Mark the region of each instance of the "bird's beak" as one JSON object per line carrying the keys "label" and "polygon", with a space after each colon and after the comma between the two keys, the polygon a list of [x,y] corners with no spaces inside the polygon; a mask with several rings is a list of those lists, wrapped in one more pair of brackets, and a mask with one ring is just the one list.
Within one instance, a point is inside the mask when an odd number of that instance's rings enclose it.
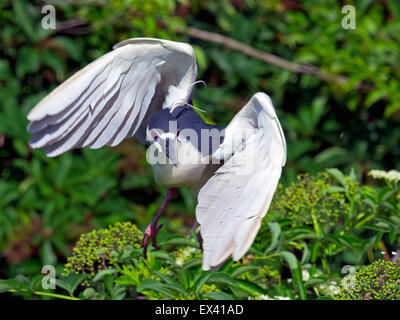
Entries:
{"label": "bird's beak", "polygon": [[172,163],[175,167],[177,164],[177,157],[176,152],[173,141],[169,138],[166,138],[161,144],[160,142],[161,149],[162,151]]}

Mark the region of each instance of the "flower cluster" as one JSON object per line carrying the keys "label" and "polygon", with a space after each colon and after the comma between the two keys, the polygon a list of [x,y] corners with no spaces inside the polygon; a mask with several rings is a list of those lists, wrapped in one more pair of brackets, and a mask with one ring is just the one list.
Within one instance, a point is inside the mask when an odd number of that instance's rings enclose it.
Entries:
{"label": "flower cluster", "polygon": [[311,176],[307,174],[299,175],[297,183],[287,188],[280,187],[276,195],[273,200],[270,211],[272,218],[274,213],[283,215],[291,220],[293,226],[302,225],[310,225],[316,222],[321,223],[326,223],[332,225],[339,219],[340,212],[347,211],[349,205],[343,193],[331,191],[332,181],[328,173],[321,173],[316,176]]}
{"label": "flower cluster", "polygon": [[382,179],[386,180],[390,182],[398,183],[400,180],[400,172],[395,170],[386,171],[380,170],[372,170],[367,174],[370,176],[375,179]]}
{"label": "flower cluster", "polygon": [[400,263],[382,260],[378,260],[372,264],[359,270],[355,273],[354,282],[350,285],[341,283],[340,288],[340,293],[334,297],[335,299],[342,300],[400,300]]}
{"label": "flower cluster", "polygon": [[98,271],[110,268],[116,263],[118,254],[122,252],[129,247],[135,248],[139,248],[143,234],[136,226],[129,222],[119,223],[114,224],[105,229],[95,230],[89,233],[83,234],[78,241],[72,253],[64,267],[64,277],[73,272],[77,274],[82,273],[88,274],[91,279]]}
{"label": "flower cluster", "polygon": [[317,294],[325,296],[336,297],[340,292],[340,287],[339,287],[337,282],[333,280],[329,280],[329,281],[322,283],[318,284],[313,288],[319,293]]}
{"label": "flower cluster", "polygon": [[202,256],[201,252],[200,250],[193,247],[188,246],[186,247],[182,247],[172,253],[175,257],[175,262],[177,266],[183,267],[186,263],[194,258],[201,258]]}

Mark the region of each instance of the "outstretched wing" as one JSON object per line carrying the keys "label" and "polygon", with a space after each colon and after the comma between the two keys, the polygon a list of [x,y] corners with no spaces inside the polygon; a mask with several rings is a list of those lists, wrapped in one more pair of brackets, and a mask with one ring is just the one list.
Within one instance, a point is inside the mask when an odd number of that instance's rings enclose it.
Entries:
{"label": "outstretched wing", "polygon": [[200,230],[203,240],[203,269],[207,270],[220,264],[232,255],[234,260],[238,260],[247,252],[255,238],[261,224],[262,219],[266,214],[277,186],[286,158],[286,143],[282,129],[269,96],[263,93],[257,93],[251,99],[233,119],[225,130],[224,142],[214,155],[225,162],[200,190],[198,197],[198,204],[196,210],[196,217],[201,226]]}
{"label": "outstretched wing", "polygon": [[149,38],[137,38],[126,40],[114,46],[114,50],[102,56],[75,74],[59,86],[42,100],[28,115],[30,122],[28,129],[33,135],[29,143],[32,148],[44,148],[45,153],[49,156],[56,156],[70,149],[82,147],[98,148],[107,145],[115,146],[124,139],[136,135],[141,142],[145,143],[145,132],[148,116],[155,111],[170,107],[175,103],[190,100],[192,89],[191,84],[195,81],[197,70],[194,52],[190,45],[171,41]]}

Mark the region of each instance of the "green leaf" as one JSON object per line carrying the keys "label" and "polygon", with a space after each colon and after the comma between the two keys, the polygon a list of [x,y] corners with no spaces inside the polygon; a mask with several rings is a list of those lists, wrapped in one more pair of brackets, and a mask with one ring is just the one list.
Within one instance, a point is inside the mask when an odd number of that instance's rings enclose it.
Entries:
{"label": "green leaf", "polygon": [[237,266],[231,273],[232,277],[236,277],[246,272],[251,271],[258,270],[259,268],[258,266],[246,265],[239,265],[241,266]]}
{"label": "green leaf", "polygon": [[293,270],[299,267],[298,261],[294,254],[290,252],[286,251],[284,251],[279,254],[285,259],[286,263],[287,262],[290,269]]}
{"label": "green leaf", "polygon": [[88,300],[95,299],[97,295],[97,291],[96,293],[95,289],[91,288],[86,288],[83,292],[82,294],[84,298]]}
{"label": "green leaf", "polygon": [[161,260],[170,261],[172,262],[175,261],[174,257],[170,254],[168,252],[162,251],[153,251],[151,254],[156,258]]}
{"label": "green leaf", "polygon": [[26,283],[25,285],[25,283],[15,279],[10,279],[4,280],[0,279],[0,293],[4,292],[8,292],[10,290],[14,290],[18,291],[26,289],[27,291],[28,287]]}
{"label": "green leaf", "polygon": [[207,282],[210,283],[224,284],[234,286],[236,285],[235,281],[231,275],[229,273],[225,272],[213,272],[211,275],[211,276]]}
{"label": "green leaf", "polygon": [[272,238],[271,241],[269,248],[268,247],[267,252],[269,252],[276,248],[277,244],[278,246],[278,241],[281,231],[280,225],[278,223],[274,222],[270,222],[269,224],[268,222],[269,230],[270,228]]}
{"label": "green leaf", "polygon": [[185,296],[186,294],[185,290],[183,289],[181,285],[177,284],[179,285],[173,284],[164,284],[164,287],[180,293]]}
{"label": "green leaf", "polygon": [[368,9],[375,1],[376,0],[356,0],[356,2],[357,14],[359,11],[359,14],[365,14],[365,13]]}
{"label": "green leaf", "polygon": [[113,289],[111,297],[112,300],[123,300],[126,295],[126,288],[122,286],[118,286]]}
{"label": "green leaf", "polygon": [[174,236],[159,244],[161,245],[174,245],[185,246],[198,247],[198,244],[192,240],[186,238],[182,236]]}
{"label": "green leaf", "polygon": [[297,159],[298,158],[308,152],[314,149],[314,145],[311,141],[307,140],[302,140],[291,143],[288,143],[287,154],[287,161],[290,162]]}
{"label": "green leaf", "polygon": [[25,74],[29,73],[33,73],[38,71],[40,66],[40,52],[36,49],[28,47],[22,47],[18,54],[18,58],[16,66],[16,73],[18,77],[19,78],[23,78]]}
{"label": "green leaf", "polygon": [[349,177],[350,181],[356,182],[357,180],[356,172],[355,171],[354,167],[352,167],[350,173],[349,172]]}
{"label": "green leaf", "polygon": [[15,20],[17,24],[21,26],[21,28],[26,34],[31,42],[36,42],[37,38],[37,32],[35,31],[31,17],[26,14],[27,12],[27,8],[32,5],[30,4],[19,0],[15,0],[12,2],[15,16]]}
{"label": "green leaf", "polygon": [[57,171],[54,177],[54,182],[55,186],[59,188],[63,186],[68,176],[70,168],[71,168],[72,164],[72,160],[73,158],[69,155],[71,154],[67,154],[60,157],[60,161],[58,162]]}
{"label": "green leaf", "polygon": [[197,267],[202,265],[202,259],[200,258],[192,258],[191,260],[186,263],[183,267],[183,269],[189,269]]}
{"label": "green leaf", "polygon": [[45,241],[42,246],[41,249],[41,253],[42,261],[43,265],[53,265],[57,262],[57,258],[54,252],[51,244],[50,241]]}
{"label": "green leaf", "polygon": [[395,242],[399,233],[399,230],[396,228],[392,228],[389,232],[389,240],[390,244],[396,243]]}
{"label": "green leaf", "polygon": [[137,291],[141,292],[147,290],[151,290],[159,292],[167,296],[168,297],[173,298],[174,296],[174,294],[169,290],[161,283],[158,281],[154,279],[149,279],[151,278],[143,280],[137,288]]}
{"label": "green leaf", "polygon": [[155,274],[161,278],[161,280],[165,282],[165,287],[181,293],[184,295],[186,294],[186,293],[182,286],[178,281],[171,277],[156,271]]}
{"label": "green leaf", "polygon": [[304,283],[305,288],[306,287],[312,287],[318,284],[325,283],[326,283],[326,280],[325,279],[313,278],[308,280]]}
{"label": "green leaf", "polygon": [[103,278],[104,280],[104,284],[106,288],[108,293],[112,296],[113,292],[113,290],[114,276],[111,274],[105,274]]}
{"label": "green leaf", "polygon": [[330,168],[325,170],[334,178],[339,182],[345,187],[349,184],[347,182],[345,178],[345,177],[341,171],[336,168]]}
{"label": "green leaf", "polygon": [[57,279],[56,282],[56,286],[61,288],[68,292],[70,295],[73,291],[71,285],[67,282],[61,279]]}
{"label": "green leaf", "polygon": [[331,147],[326,149],[322,151],[317,155],[315,157],[315,163],[318,164],[325,166],[337,166],[347,162],[349,157],[349,151],[346,149],[340,147],[334,146],[336,147]]}
{"label": "green leaf", "polygon": [[263,288],[252,282],[245,280],[239,279],[235,279],[236,286],[235,287],[240,290],[252,296],[256,296],[261,294],[265,294],[265,292]]}
{"label": "green leaf", "polygon": [[198,294],[201,288],[209,279],[212,275],[212,273],[210,272],[208,272],[199,277],[195,283],[194,288],[195,294]]}
{"label": "green leaf", "polygon": [[368,107],[369,107],[376,102],[383,98],[387,96],[387,92],[386,91],[372,90],[368,95],[365,101],[365,106]]}
{"label": "green leaf", "polygon": [[308,248],[307,244],[304,244],[304,249],[302,257],[300,264],[302,265],[306,263],[310,260],[311,254],[309,247]]}
{"label": "green leaf", "polygon": [[388,4],[390,8],[391,14],[392,12],[396,19],[396,20],[400,20],[400,2],[397,0],[388,0]]}
{"label": "green leaf", "polygon": [[224,292],[213,292],[205,294],[201,295],[205,298],[208,298],[212,300],[233,300],[233,297],[230,295]]}
{"label": "green leaf", "polygon": [[179,274],[180,283],[181,283],[183,288],[186,290],[190,287],[192,276],[191,278],[191,273],[189,269],[183,269]]}
{"label": "green leaf", "polygon": [[199,72],[202,73],[206,70],[208,65],[207,56],[201,47],[196,45],[193,45],[193,49],[195,53],[196,59],[197,64],[199,69]]}
{"label": "green leaf", "polygon": [[104,269],[106,270],[102,270],[96,274],[92,280],[95,282],[97,282],[101,280],[107,275],[114,275],[118,273],[118,270],[114,269]]}
{"label": "green leaf", "polygon": [[296,285],[299,291],[300,296],[302,299],[306,299],[307,295],[306,294],[306,290],[302,281],[301,271],[300,269],[300,265],[295,255],[290,252],[286,251],[280,253],[283,258],[285,259],[288,264],[292,274],[294,284]]}

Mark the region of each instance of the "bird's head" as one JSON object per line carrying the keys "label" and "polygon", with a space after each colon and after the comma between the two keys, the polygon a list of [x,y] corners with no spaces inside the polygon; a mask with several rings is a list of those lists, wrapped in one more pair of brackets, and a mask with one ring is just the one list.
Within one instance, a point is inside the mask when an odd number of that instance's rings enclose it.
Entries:
{"label": "bird's head", "polygon": [[172,163],[175,167],[177,164],[177,139],[179,135],[179,132],[176,118],[172,116],[168,109],[164,109],[154,113],[150,116],[146,132],[146,140],[152,145],[154,144],[158,150],[158,152],[163,153]]}

